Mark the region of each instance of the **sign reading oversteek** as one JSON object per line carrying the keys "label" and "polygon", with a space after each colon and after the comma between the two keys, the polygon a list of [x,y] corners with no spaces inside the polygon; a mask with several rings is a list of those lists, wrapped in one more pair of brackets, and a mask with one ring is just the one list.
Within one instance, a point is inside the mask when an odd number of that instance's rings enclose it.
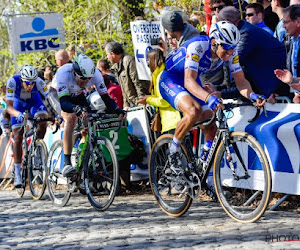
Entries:
{"label": "sign reading oversteek", "polygon": [[150,22],[139,20],[140,21],[130,22],[132,38],[133,43],[135,60],[139,79],[142,80],[150,80],[150,71],[147,65],[147,61],[146,60],[148,51],[159,46],[155,45],[151,45],[150,40],[153,38],[157,38],[161,36],[163,37],[163,29],[159,21]]}
{"label": "sign reading oversteek", "polygon": [[34,52],[40,52],[52,50],[57,50],[65,48],[65,42],[63,20],[63,14],[48,14],[46,15],[33,16],[19,17],[14,17],[12,20],[12,39],[13,47],[15,54]]}

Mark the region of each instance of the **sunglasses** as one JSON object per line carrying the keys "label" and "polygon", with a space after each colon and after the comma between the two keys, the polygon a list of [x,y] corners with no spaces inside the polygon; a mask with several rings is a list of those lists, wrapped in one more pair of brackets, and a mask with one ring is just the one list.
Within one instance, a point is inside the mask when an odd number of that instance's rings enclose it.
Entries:
{"label": "sunglasses", "polygon": [[254,16],[254,13],[246,13],[245,15],[248,17]]}
{"label": "sunglasses", "polygon": [[221,44],[220,44],[223,48],[225,50],[230,50],[230,49],[234,50],[237,46],[235,45]]}
{"label": "sunglasses", "polygon": [[216,11],[218,8],[218,10],[222,10],[225,6],[226,5],[218,5],[220,6],[212,7],[211,9],[212,11]]}
{"label": "sunglasses", "polygon": [[36,83],[36,81],[22,81],[25,82],[26,85],[32,85]]}
{"label": "sunglasses", "polygon": [[89,77],[79,76],[75,71],[75,74],[79,79],[84,81],[89,80],[93,79],[91,78],[93,77]]}

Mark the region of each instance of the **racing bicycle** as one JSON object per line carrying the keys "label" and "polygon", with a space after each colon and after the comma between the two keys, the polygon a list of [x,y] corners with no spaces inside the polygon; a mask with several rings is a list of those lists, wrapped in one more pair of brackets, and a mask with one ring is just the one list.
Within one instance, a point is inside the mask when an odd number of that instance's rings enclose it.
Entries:
{"label": "racing bicycle", "polygon": [[[27,180],[29,185],[30,191],[32,197],[37,200],[41,198],[45,192],[46,184],[46,167],[48,155],[48,151],[45,142],[41,139],[37,139],[37,128],[39,123],[42,122],[49,121],[53,122],[56,120],[53,118],[46,118],[36,117],[34,118],[28,117],[28,111],[25,111],[24,116],[25,118],[22,123],[20,130],[23,130],[23,136],[22,147],[23,151],[22,164],[21,174],[22,178],[22,185],[20,188],[16,188],[17,195],[20,199],[23,197],[26,187]],[[30,121],[32,125],[31,129],[28,128],[27,121]]]}
{"label": "racing bicycle", "polygon": [[[201,188],[205,186],[207,178],[211,168],[213,168],[214,187],[219,201],[226,213],[234,220],[245,223],[250,222],[254,222],[262,216],[268,205],[271,193],[272,182],[269,164],[264,151],[258,141],[252,136],[245,132],[231,132],[227,123],[227,114],[232,113],[233,108],[255,104],[249,103],[230,103],[224,104],[225,110],[218,109],[210,121],[196,124],[195,127],[200,124],[205,125],[210,124],[216,120],[218,125],[217,131],[211,148],[205,161],[201,160],[199,153],[195,154],[192,150],[191,136],[186,136],[181,145],[181,159],[185,174],[177,175],[171,171],[167,155],[168,150],[172,142],[173,136],[169,134],[160,136],[153,145],[149,161],[149,173],[151,188],[155,198],[158,204],[165,213],[172,216],[180,216],[187,212],[193,200],[198,198],[201,193]],[[260,110],[257,109],[255,117],[248,122],[253,122],[260,116]]]}
{"label": "racing bicycle", "polygon": [[[103,128],[102,123],[108,119],[115,119],[119,117],[116,115],[100,113],[90,111],[87,113],[88,121],[87,134],[80,149],[76,145],[72,154],[72,164],[76,165],[77,172],[73,177],[67,178],[62,176],[63,163],[64,161],[63,144],[62,140],[56,140],[49,151],[47,167],[47,180],[50,197],[54,204],[60,206],[65,206],[68,202],[72,193],[78,189],[87,195],[89,201],[94,208],[101,211],[105,210],[110,206],[114,199],[118,187],[119,173],[119,168],[115,150],[111,141],[105,137],[98,135]],[[80,132],[75,132],[75,145],[82,141]],[[114,121],[119,124],[118,129],[121,127],[121,121]],[[85,124],[85,119],[83,118],[80,124]]]}

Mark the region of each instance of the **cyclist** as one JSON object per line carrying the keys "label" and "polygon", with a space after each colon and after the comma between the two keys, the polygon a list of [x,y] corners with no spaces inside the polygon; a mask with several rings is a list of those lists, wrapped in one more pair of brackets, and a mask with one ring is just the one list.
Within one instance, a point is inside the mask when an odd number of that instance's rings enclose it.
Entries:
{"label": "cyclist", "polygon": [[[184,115],[177,125],[171,146],[170,146],[168,158],[171,171],[177,174],[184,173],[181,167],[180,152],[180,145],[182,140],[187,133],[197,121],[204,120],[211,116],[212,111],[206,110],[208,105],[209,110],[215,110],[222,101],[205,90],[198,76],[213,71],[222,66],[224,62],[228,61],[231,73],[241,94],[247,98],[257,102],[258,107],[262,107],[265,102],[265,97],[254,93],[249,82],[245,78],[241,67],[239,63],[239,57],[235,49],[240,37],[239,32],[235,26],[228,22],[223,21],[215,24],[211,27],[209,36],[201,36],[195,37],[189,40],[166,58],[166,68],[161,77],[159,85],[161,94],[175,109],[184,113]],[[201,127],[203,131],[206,141],[205,147],[210,148],[216,131],[216,123],[206,127]],[[176,29],[172,31],[165,28],[168,35],[180,40],[183,31]],[[169,24],[168,27],[178,27],[176,23]],[[180,14],[174,20],[180,23]]]}
{"label": "cyclist", "polygon": [[[19,76],[18,74],[10,78],[7,83],[6,96],[7,110],[11,117],[11,126],[14,138],[13,152],[14,156],[14,169],[15,173],[14,186],[19,189],[22,185],[21,170],[23,129],[20,129],[24,118],[24,111],[29,110],[31,117],[38,117],[47,118],[47,111],[42,101],[40,93],[46,98],[48,97],[48,92],[46,84],[38,75],[37,71],[32,65],[25,65],[21,68]],[[37,133],[37,138],[43,139],[46,131],[47,125],[46,121],[38,124]]]}
{"label": "cyclist", "polygon": [[73,63],[66,64],[59,68],[56,74],[58,96],[60,101],[62,111],[61,114],[65,121],[65,125],[63,137],[64,157],[64,167],[62,173],[64,177],[72,177],[76,171],[76,167],[71,165],[71,155],[74,142],[73,133],[75,126],[77,123],[77,117],[81,115],[83,111],[83,107],[89,108],[89,104],[85,96],[85,91],[94,85],[105,104],[109,112],[115,113],[120,115],[119,118],[122,119],[126,112],[118,107],[114,100],[112,100],[108,94],[103,78],[99,70],[95,66],[93,61],[87,56],[83,54],[81,54],[74,59]]}

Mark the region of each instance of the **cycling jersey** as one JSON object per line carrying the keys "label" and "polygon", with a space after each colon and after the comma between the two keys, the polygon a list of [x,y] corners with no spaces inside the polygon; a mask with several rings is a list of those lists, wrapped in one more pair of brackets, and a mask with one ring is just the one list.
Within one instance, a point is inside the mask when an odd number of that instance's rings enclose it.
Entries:
{"label": "cycling jersey", "polygon": [[59,68],[56,74],[57,90],[58,96],[60,100],[62,110],[65,112],[72,113],[73,109],[76,105],[88,106],[86,99],[83,100],[84,95],[87,91],[89,87],[94,86],[103,100],[106,106],[109,110],[113,110],[118,114],[120,110],[117,105],[108,95],[107,89],[103,79],[102,75],[97,68],[93,77],[86,85],[83,89],[76,82],[72,64],[66,64]]}
{"label": "cycling jersey", "polygon": [[[224,62],[220,59],[215,60],[211,58],[211,43],[208,36],[198,36],[188,41],[183,45],[168,55],[166,59],[166,68],[161,77],[160,82],[160,90],[163,97],[165,99],[171,104],[173,108],[179,110],[177,104],[181,96],[188,94],[194,97],[203,107],[204,101],[201,100],[192,95],[188,90],[184,88],[184,72],[189,69],[197,72],[196,82],[202,87],[201,81],[199,76],[209,72],[211,72],[223,66]],[[228,66],[232,74],[241,71],[242,69],[239,63],[239,59],[237,51],[235,49],[228,62]]]}
{"label": "cycling jersey", "polygon": [[[46,98],[48,98],[48,91],[47,87],[45,83],[42,79],[38,77],[35,82],[34,86],[31,92],[27,92],[22,86],[22,81],[20,75],[15,75],[9,79],[7,83],[6,96],[6,100],[13,100],[13,107],[17,110],[23,113],[24,111],[28,110],[33,118],[36,114],[47,114],[47,110],[43,103],[40,93]],[[12,129],[16,128],[21,126],[21,122],[18,122],[16,117],[11,117],[11,121]]]}
{"label": "cycling jersey", "polygon": [[97,69],[96,69],[94,77],[90,80],[84,88],[80,87],[75,80],[75,78],[72,68],[73,70],[72,64],[68,63],[59,68],[56,74],[57,87],[58,97],[60,98],[64,96],[67,96],[74,97],[78,96],[90,87],[94,85],[100,95],[107,94],[107,89],[104,82],[103,78],[99,70]]}

